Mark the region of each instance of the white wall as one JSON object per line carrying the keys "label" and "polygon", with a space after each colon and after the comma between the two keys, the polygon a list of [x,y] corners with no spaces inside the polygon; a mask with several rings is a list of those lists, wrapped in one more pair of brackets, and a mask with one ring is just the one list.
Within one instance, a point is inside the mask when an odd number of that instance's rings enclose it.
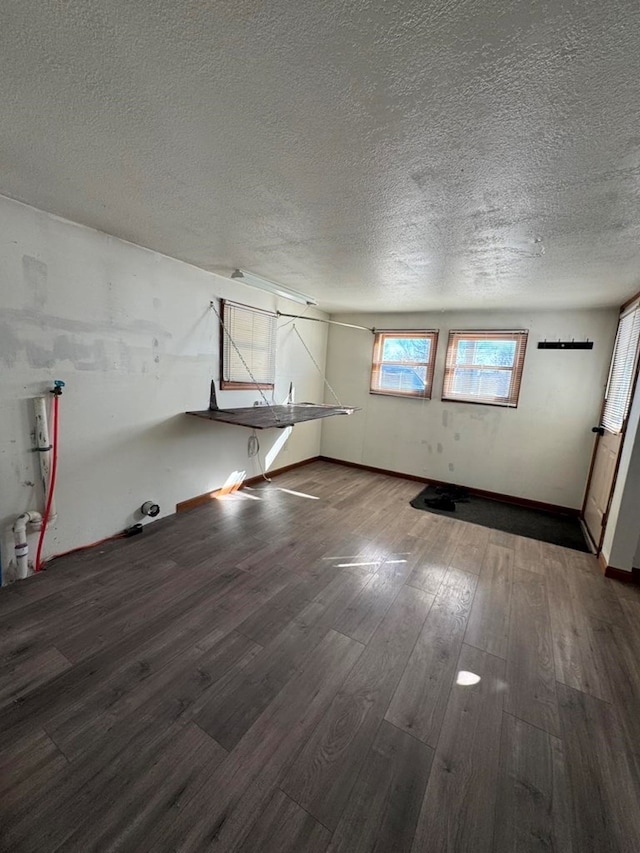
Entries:
{"label": "white wall", "polygon": [[640,383],[636,389],[630,410],[613,494],[609,511],[602,549],[604,560],[612,567],[629,571],[634,567],[640,567]]}
{"label": "white wall", "polygon": [[[67,382],[61,405],[60,452],[57,495],[59,521],[46,537],[46,556],[110,535],[137,520],[134,513],[146,498],[159,502],[163,515],[174,512],[176,503],[221,486],[235,469],[253,476],[260,473],[257,460],[247,458],[248,429],[209,423],[184,415],[185,410],[208,408],[209,380],[218,377],[218,333],[209,300],[224,296],[259,307],[295,313],[300,306],[9,200],[0,198],[0,526],[3,567],[11,556],[11,522],[20,511],[43,508],[38,483],[38,460],[32,450],[32,397],[48,392],[55,377]],[[282,402],[293,379],[299,400],[322,400],[322,380],[289,324],[278,335],[276,400]],[[320,422],[298,425],[271,467],[280,467],[319,454]],[[318,363],[325,363],[326,325],[317,323],[298,324]],[[217,396],[221,407],[251,405],[258,396],[254,391],[225,391]],[[259,432],[263,456],[283,432],[270,430]]]}
{"label": "white wall", "polygon": [[[332,318],[382,329],[420,328],[440,330],[432,401],[369,395],[373,335],[336,326],[330,327],[327,366],[328,378],[343,402],[363,409],[348,419],[334,418],[323,426],[322,455],[571,508],[581,507],[594,441],[591,428],[598,420],[616,328],[618,310],[526,313],[462,312],[403,315],[343,315]],[[445,402],[440,401],[448,329],[529,329],[529,337],[518,409]],[[594,340],[594,350],[537,350],[537,342],[544,339]]]}

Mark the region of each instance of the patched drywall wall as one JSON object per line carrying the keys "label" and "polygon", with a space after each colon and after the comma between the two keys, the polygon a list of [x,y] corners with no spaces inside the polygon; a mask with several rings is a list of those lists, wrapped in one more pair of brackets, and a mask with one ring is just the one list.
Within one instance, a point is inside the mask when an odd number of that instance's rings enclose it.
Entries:
{"label": "patched drywall wall", "polygon": [[629,571],[634,567],[640,567],[640,386],[637,385],[630,408],[624,440],[620,455],[619,464],[602,546],[603,557],[608,565],[618,569]]}
{"label": "patched drywall wall", "polygon": [[[338,315],[335,319],[381,329],[440,329],[432,400],[419,400],[369,394],[373,337],[370,333],[334,326],[330,327],[327,366],[328,378],[343,402],[363,409],[346,422],[335,419],[323,427],[322,452],[325,456],[572,508],[581,508],[594,440],[591,428],[598,420],[616,328],[618,310],[555,312],[461,312],[390,315]],[[493,329],[529,329],[529,336],[518,409],[440,401],[448,332],[452,329]],[[594,350],[537,350],[537,342],[544,339],[594,340]]]}
{"label": "patched drywall wall", "polygon": [[[0,198],[0,391],[0,526],[5,570],[11,555],[13,518],[27,509],[42,509],[37,458],[33,450],[33,397],[48,392],[55,377],[67,382],[60,405],[60,451],[57,493],[58,521],[46,537],[45,556],[108,536],[137,520],[135,512],[147,498],[159,502],[164,516],[175,511],[176,503],[221,486],[234,471],[245,472],[248,477],[260,474],[259,460],[247,458],[248,429],[187,418],[185,410],[207,408],[210,378],[219,376],[219,330],[209,302],[221,296],[266,309],[293,311],[300,306],[15,202]],[[276,400],[282,402],[292,380],[299,400],[322,400],[323,381],[288,322],[278,334]],[[319,454],[320,423],[298,425],[271,465],[275,469]],[[326,325],[310,322],[299,329],[319,364],[325,364]],[[219,405],[228,407],[252,405],[259,395],[252,391],[219,392]],[[259,432],[262,460],[283,431],[273,430]]]}

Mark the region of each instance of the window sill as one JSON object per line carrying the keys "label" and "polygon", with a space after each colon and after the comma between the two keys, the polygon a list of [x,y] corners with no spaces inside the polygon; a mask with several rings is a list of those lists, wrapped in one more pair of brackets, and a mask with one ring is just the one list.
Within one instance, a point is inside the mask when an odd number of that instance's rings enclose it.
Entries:
{"label": "window sill", "polygon": [[274,384],[247,383],[220,380],[220,390],[256,390],[260,389],[265,390],[271,390],[274,388]]}
{"label": "window sill", "polygon": [[440,401],[448,403],[450,402],[467,404],[472,405],[483,405],[495,407],[514,409],[518,407],[518,403],[501,402],[499,401],[493,402],[485,400],[480,400],[452,397],[445,397],[443,396]]}
{"label": "window sill", "polygon": [[381,391],[373,390],[369,390],[370,395],[380,396],[384,396],[408,399],[427,400],[431,400],[431,394],[423,394],[417,393],[415,394],[403,392]]}

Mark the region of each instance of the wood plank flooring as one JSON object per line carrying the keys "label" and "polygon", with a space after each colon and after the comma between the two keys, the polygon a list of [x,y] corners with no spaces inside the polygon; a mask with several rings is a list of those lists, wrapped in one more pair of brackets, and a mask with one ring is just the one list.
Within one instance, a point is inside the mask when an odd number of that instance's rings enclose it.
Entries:
{"label": "wood plank flooring", "polygon": [[603,578],[593,557],[412,509],[408,502],[419,490],[419,484],[320,461],[149,527],[143,535],[59,560],[41,575],[0,590],[0,850],[15,853],[67,851],[211,851],[250,853],[470,853],[638,853],[640,846],[640,591]]}

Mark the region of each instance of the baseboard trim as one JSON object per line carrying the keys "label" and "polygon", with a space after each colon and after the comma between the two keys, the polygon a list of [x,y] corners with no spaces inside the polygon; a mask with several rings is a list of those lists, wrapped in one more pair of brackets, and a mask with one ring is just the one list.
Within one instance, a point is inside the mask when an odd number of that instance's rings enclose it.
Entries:
{"label": "baseboard trim", "polygon": [[[176,505],[176,513],[179,513],[190,510],[209,502],[217,497],[224,492],[236,491],[264,480],[262,474],[246,479],[232,489],[226,489],[220,488],[194,497],[181,502]],[[307,465],[314,462],[319,461],[320,457],[316,456],[267,472],[270,479],[290,471]]]}
{"label": "baseboard trim", "polygon": [[634,568],[630,571],[614,567],[607,564],[601,551],[598,555],[598,561],[601,569],[605,577],[629,584],[640,584],[640,569]]}
{"label": "baseboard trim", "polygon": [[463,484],[455,484],[426,477],[408,474],[324,456],[320,456],[318,461],[323,461],[398,478],[445,487],[457,486],[467,489],[471,494],[498,501],[510,503],[533,509],[537,509],[578,518],[582,515],[580,509],[550,504],[519,497],[497,493],[467,486]]}
{"label": "baseboard trim", "polygon": [[625,583],[636,584],[640,584],[640,570],[634,568],[630,571],[624,570],[610,566],[607,566],[605,573],[605,577],[614,579]]}

